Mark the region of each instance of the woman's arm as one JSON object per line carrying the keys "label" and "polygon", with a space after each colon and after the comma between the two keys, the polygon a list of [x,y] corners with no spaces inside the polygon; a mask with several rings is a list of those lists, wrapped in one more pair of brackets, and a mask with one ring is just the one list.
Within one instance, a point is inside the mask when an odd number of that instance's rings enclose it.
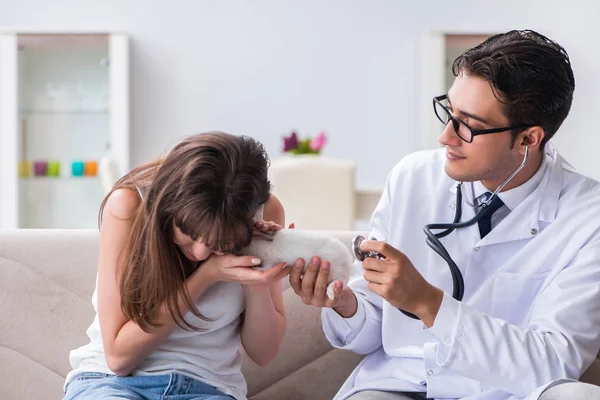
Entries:
{"label": "woman's arm", "polygon": [[[141,200],[136,192],[128,189],[118,189],[109,198],[104,209],[100,237],[98,286],[98,313],[107,364],[110,370],[117,375],[122,376],[128,375],[138,364],[168,338],[177,325],[168,312],[166,306],[162,306],[156,320],[161,325],[152,329],[149,333],[144,331],[134,322],[126,318],[121,311],[121,299],[118,282],[117,267],[119,257],[130,234],[136,210]],[[213,283],[206,275],[205,269],[199,267],[185,283],[192,301],[197,298]],[[180,310],[183,316],[189,311],[182,297],[179,302]]]}
{"label": "woman's arm", "polygon": [[[252,361],[260,366],[264,366],[274,359],[285,334],[286,325],[285,310],[283,302],[282,289],[280,279],[271,283],[251,285],[244,285],[246,302],[246,307],[241,335],[242,343],[246,352]],[[265,221],[272,221],[284,226],[285,222],[285,216],[283,207],[277,198],[271,194],[269,201],[265,204],[263,216]]]}

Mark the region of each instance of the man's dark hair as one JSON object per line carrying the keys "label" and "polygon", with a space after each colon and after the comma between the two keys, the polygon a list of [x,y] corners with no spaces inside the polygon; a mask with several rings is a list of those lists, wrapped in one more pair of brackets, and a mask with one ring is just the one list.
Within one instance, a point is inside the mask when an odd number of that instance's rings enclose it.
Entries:
{"label": "man's dark hair", "polygon": [[[538,126],[542,127],[545,133],[542,145],[551,139],[569,113],[572,102],[575,85],[575,80],[568,55],[564,48],[554,41],[534,31],[528,30],[513,31],[492,36],[482,43],[466,51],[453,62],[452,70],[454,75],[465,74],[482,78],[490,83],[497,99],[504,104],[504,111],[511,126],[521,125]],[[512,132],[515,137],[519,132]]]}

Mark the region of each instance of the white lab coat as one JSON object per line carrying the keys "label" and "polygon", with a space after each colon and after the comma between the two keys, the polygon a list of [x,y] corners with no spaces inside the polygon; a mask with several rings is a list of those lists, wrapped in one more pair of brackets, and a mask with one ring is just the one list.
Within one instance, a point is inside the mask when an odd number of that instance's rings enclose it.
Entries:
{"label": "white lab coat", "polygon": [[[363,277],[352,280],[350,285],[359,300],[359,309],[353,318],[346,320],[330,309],[323,309],[323,326],[327,337],[334,346],[368,355],[345,382],[335,399],[343,399],[359,390],[427,391],[429,397],[439,399],[455,398],[497,400],[536,399],[548,384],[563,379],[577,379],[593,361],[600,348],[600,184],[577,173],[558,155],[552,144],[545,148],[549,161],[539,186],[500,222],[484,239],[480,239],[478,224],[457,230],[441,240],[462,272],[466,284],[463,302],[453,300],[451,276],[446,262],[426,245],[422,226],[435,222],[451,222],[454,216],[456,185],[444,172],[445,154],[443,149],[412,154],[403,159],[389,175],[383,195],[372,217],[370,235],[388,243],[406,254],[426,280],[446,293],[433,327],[427,330],[420,321],[410,319],[369,290]],[[472,217],[476,211],[463,201],[463,221]],[[463,190],[464,197],[472,204],[471,190]]]}

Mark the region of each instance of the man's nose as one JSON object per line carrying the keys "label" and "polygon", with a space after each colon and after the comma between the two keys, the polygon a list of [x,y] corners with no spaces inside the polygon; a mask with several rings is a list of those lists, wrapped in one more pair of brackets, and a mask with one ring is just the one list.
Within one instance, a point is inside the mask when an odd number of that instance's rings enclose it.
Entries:
{"label": "man's nose", "polygon": [[458,136],[453,127],[452,121],[448,121],[450,122],[446,125],[439,138],[439,144],[446,146],[457,147],[461,145],[462,140]]}

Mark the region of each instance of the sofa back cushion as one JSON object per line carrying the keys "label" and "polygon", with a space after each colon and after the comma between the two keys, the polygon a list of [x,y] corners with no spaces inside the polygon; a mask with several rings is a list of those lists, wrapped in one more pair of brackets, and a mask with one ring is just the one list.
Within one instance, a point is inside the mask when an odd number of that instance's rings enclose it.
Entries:
{"label": "sofa back cushion", "polygon": [[[0,314],[2,318],[0,325],[0,373],[11,385],[3,389],[2,398],[61,398],[65,375],[71,370],[68,357],[71,350],[87,343],[86,331],[95,315],[90,301],[94,290],[97,267],[99,234],[96,230],[9,230],[0,232]],[[245,357],[243,369],[248,381],[249,396],[262,391],[333,350],[322,333],[319,310],[302,304],[300,300],[290,289],[284,295],[288,317],[287,333],[276,360],[265,368],[259,368]],[[345,364],[348,368],[340,368],[338,379],[330,384],[339,386],[344,377],[360,359],[357,355]],[[329,232],[349,246],[353,232]]]}

